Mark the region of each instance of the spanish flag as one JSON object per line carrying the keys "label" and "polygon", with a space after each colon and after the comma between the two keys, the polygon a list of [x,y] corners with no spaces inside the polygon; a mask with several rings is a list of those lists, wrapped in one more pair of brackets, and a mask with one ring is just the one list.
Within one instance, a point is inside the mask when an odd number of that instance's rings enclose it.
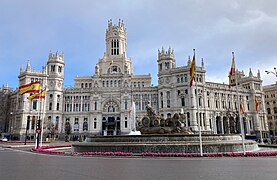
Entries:
{"label": "spanish flag", "polygon": [[26,93],[39,93],[40,87],[40,83],[38,80],[37,82],[33,82],[25,85],[20,86],[19,89],[21,95],[25,94]]}
{"label": "spanish flag", "polygon": [[254,107],[256,112],[258,112],[258,106],[259,104],[256,96],[255,95],[254,103]]}
{"label": "spanish flag", "polygon": [[232,52],[232,57],[233,55],[232,59],[232,63],[231,68],[229,74],[229,88],[231,86],[232,82],[232,78],[235,73],[235,63],[234,56],[234,52]]}
{"label": "spanish flag", "polygon": [[243,103],[241,99],[240,101],[240,111],[243,115],[244,112]]}
{"label": "spanish flag", "polygon": [[40,99],[45,98],[46,90],[44,90],[40,93],[34,94],[26,98],[29,99],[31,101],[34,99]]}
{"label": "spanish flag", "polygon": [[192,86],[194,78],[195,72],[195,49],[193,49],[194,52],[193,59],[190,66],[190,88]]}

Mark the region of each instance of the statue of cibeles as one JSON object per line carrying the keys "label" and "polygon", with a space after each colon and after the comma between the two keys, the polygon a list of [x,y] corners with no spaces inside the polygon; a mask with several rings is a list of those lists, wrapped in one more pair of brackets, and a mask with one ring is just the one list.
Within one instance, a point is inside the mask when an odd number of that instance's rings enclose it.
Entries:
{"label": "statue of cibeles", "polygon": [[193,134],[193,133],[189,128],[183,127],[183,124],[185,119],[185,115],[183,113],[177,114],[179,113],[175,113],[172,118],[167,118],[165,119],[157,114],[153,108],[151,106],[149,101],[146,107],[147,113],[141,120],[137,121],[137,130],[141,132],[143,134]]}

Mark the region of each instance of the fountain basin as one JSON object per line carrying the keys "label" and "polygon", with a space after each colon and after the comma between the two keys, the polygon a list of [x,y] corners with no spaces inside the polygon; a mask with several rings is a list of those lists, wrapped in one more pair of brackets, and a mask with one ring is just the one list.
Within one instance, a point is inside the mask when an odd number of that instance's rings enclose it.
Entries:
{"label": "fountain basin", "polygon": [[[85,142],[80,142],[72,144],[72,151],[75,152],[130,152],[134,153],[151,152],[171,152],[194,153],[200,153],[199,140],[199,136],[196,134],[187,135],[177,134],[151,134],[153,135],[129,136],[98,136],[88,137]],[[243,150],[242,143],[240,135],[224,135],[202,134],[203,150],[204,153],[225,152],[239,152]],[[251,140],[245,140],[246,151],[254,151],[258,149],[258,146],[256,142]]]}

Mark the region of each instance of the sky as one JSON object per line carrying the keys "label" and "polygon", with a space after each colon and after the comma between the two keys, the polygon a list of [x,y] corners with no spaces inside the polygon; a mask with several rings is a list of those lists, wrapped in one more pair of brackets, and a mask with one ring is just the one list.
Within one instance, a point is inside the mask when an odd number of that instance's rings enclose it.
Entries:
{"label": "sky", "polygon": [[27,0],[0,0],[0,85],[6,84],[15,89],[18,85],[19,69],[21,65],[25,68],[29,60],[32,69],[40,70],[46,64],[49,52],[64,52],[65,60],[65,78],[64,83],[66,87],[74,85],[74,76],[90,76],[94,74],[94,68],[99,58],[102,58],[105,50],[105,36],[108,20],[112,19],[113,23],[117,23],[119,18],[123,20],[127,31],[127,56],[133,60],[134,75],[142,75],[150,73],[152,77],[152,84],[157,85],[157,63],[158,49],[170,47],[174,49],[176,65],[181,66],[187,65],[188,56],[193,56],[193,49],[196,49],[196,65],[200,66],[202,57],[204,59],[206,74],[206,81],[220,83],[228,83],[228,75],[231,65],[232,51],[235,52],[236,69],[243,70],[247,76],[250,68],[255,76],[260,69],[263,85],[276,84],[277,78],[272,74],[266,74],[265,70],[274,71],[273,67],[277,67],[277,0],[271,0],[135,0]]}

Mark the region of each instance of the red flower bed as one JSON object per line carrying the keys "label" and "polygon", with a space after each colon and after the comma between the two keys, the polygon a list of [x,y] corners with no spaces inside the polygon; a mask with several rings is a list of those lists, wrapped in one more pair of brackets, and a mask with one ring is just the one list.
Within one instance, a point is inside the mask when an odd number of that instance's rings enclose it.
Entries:
{"label": "red flower bed", "polygon": [[33,151],[45,153],[54,154],[65,154],[65,152],[56,150],[48,150],[52,148],[67,147],[71,147],[71,145],[66,144],[68,145],[64,145],[50,146],[42,146],[38,148],[32,148]]}
{"label": "red flower bed", "polygon": [[[208,153],[203,153],[203,157],[247,157],[266,156],[277,156],[277,151],[271,151],[267,152],[246,152],[244,156],[243,152],[226,152]],[[181,153],[171,152],[167,153],[161,152],[144,152],[139,155],[143,156],[147,156],[162,157],[201,157],[201,154],[199,153]]]}
{"label": "red flower bed", "polygon": [[93,155],[108,156],[131,156],[134,154],[131,152],[73,152],[70,154],[77,155]]}
{"label": "red flower bed", "polygon": [[[203,157],[248,157],[269,156],[277,156],[277,151],[270,151],[266,152],[246,152],[244,155],[243,152],[227,152],[207,153],[203,153]],[[201,157],[201,153],[190,153],[170,152],[143,152],[137,155],[140,155],[138,156],[157,157]],[[93,155],[100,156],[133,156],[133,152],[72,152],[69,154],[74,155],[86,155],[95,156]],[[37,148],[32,148],[33,151],[52,154],[65,154],[67,153],[62,151],[56,150],[50,150],[48,149],[63,147],[69,147],[72,145],[67,144],[66,145],[48,146],[44,146]]]}

